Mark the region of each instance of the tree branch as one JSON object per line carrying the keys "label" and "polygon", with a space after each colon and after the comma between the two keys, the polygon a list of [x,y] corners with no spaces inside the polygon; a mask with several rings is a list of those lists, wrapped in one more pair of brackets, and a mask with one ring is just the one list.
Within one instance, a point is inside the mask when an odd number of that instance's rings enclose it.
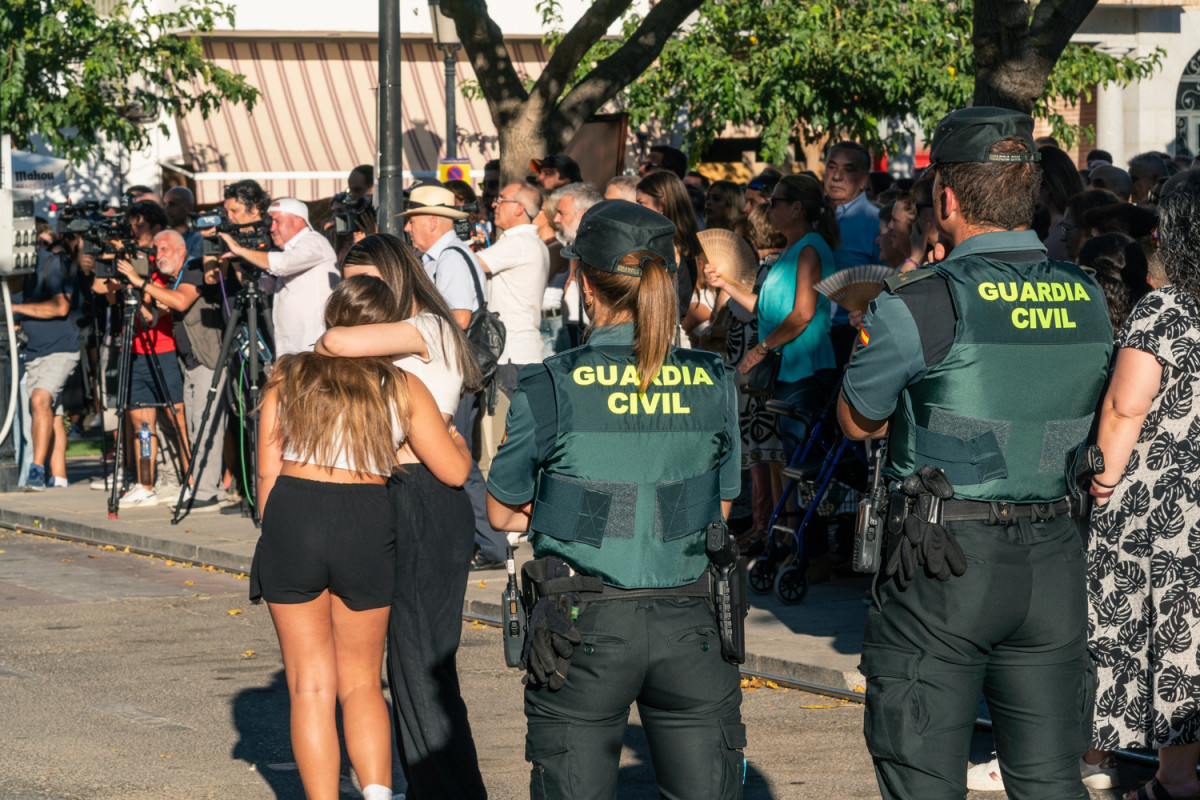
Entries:
{"label": "tree branch", "polygon": [[541,96],[549,107],[560,95],[574,74],[576,67],[591,47],[603,37],[608,29],[631,4],[631,0],[596,0],[566,34],[554,50],[545,68],[532,88],[532,93]]}
{"label": "tree branch", "polygon": [[1096,6],[1098,0],[1043,0],[1035,7],[1030,31],[1031,45],[1053,63],[1057,60],[1068,43],[1072,35]]}
{"label": "tree branch", "polygon": [[514,67],[501,30],[488,13],[485,0],[441,0],[442,11],[454,21],[460,40],[469,59],[496,126],[501,128],[520,112],[520,107],[529,97]]}
{"label": "tree branch", "polygon": [[656,59],[671,36],[688,17],[702,5],[703,0],[660,0],[649,12],[633,35],[614,53],[599,64],[563,98],[551,118],[547,137],[552,144],[566,131],[573,131],[593,113],[618,94],[622,88],[637,79]]}

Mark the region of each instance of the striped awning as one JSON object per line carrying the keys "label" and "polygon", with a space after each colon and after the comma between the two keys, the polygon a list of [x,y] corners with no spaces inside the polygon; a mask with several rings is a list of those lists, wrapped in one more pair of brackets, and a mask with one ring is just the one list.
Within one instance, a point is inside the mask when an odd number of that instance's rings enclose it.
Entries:
{"label": "striped awning", "polygon": [[[204,40],[204,55],[218,65],[244,75],[262,94],[252,113],[224,102],[206,121],[197,110],[177,121],[184,161],[179,170],[193,180],[198,203],[220,202],[226,184],[249,177],[260,182],[271,196],[292,196],[304,200],[322,199],[344,189],[349,171],[359,164],[374,164],[376,157],[378,67],[378,43],[373,40],[254,40],[231,38]],[[410,180],[435,176],[438,160],[444,153],[446,106],[443,55],[430,40],[413,40],[403,43],[402,106],[402,166]],[[498,155],[496,131],[484,100],[468,100],[457,94],[458,157],[471,159],[473,171]],[[548,54],[540,41],[507,43],[521,79],[541,73]],[[457,74],[458,84],[475,76],[460,50]]]}

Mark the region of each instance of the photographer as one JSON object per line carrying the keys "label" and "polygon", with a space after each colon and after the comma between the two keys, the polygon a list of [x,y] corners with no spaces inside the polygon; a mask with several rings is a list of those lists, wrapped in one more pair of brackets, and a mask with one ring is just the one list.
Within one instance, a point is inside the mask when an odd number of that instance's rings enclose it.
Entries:
{"label": "photographer", "polygon": [[[62,395],[65,386],[79,364],[78,331],[70,316],[73,282],[67,278],[61,256],[39,241],[37,270],[25,277],[21,286],[21,302],[12,303],[12,313],[18,317],[27,340],[23,355],[32,424],[32,456],[25,487],[25,491],[44,491],[46,486],[67,486],[65,458],[67,439],[63,423]],[[48,459],[50,470],[45,469]]]}
{"label": "photographer", "polygon": [[[196,441],[207,392],[218,364],[222,332],[220,276],[216,268],[205,268],[200,260],[188,256],[184,238],[176,230],[164,230],[155,237],[158,273],[170,278],[171,288],[139,276],[128,262],[122,262],[118,270],[132,287],[141,291],[156,303],[171,310],[180,326],[175,328],[176,346],[184,367],[184,406],[189,440]],[[199,460],[195,473],[190,510],[194,513],[218,509],[223,491],[221,487],[221,449],[213,446],[224,441],[226,401],[223,378],[217,389],[216,402],[204,441],[197,444],[194,456]]]}
{"label": "photographer", "polygon": [[190,215],[195,209],[194,195],[189,189],[183,186],[176,186],[166,192],[164,196],[165,210],[169,225],[183,237],[186,245],[188,258],[200,258],[203,254],[203,239],[200,231],[192,229],[190,223]]}
{"label": "photographer", "polygon": [[[141,424],[147,422],[151,431],[151,450],[148,474],[137,476],[139,483],[120,499],[120,508],[158,505],[155,489],[155,464],[157,456],[158,440],[155,432],[156,406],[169,404],[172,409],[174,426],[180,433],[180,453],[185,471],[188,449],[184,432],[183,385],[178,362],[174,356],[176,349],[171,315],[143,291],[132,337],[129,400],[130,407],[126,416],[127,465],[136,469],[137,463],[134,447]],[[138,203],[128,213],[130,224],[141,246],[146,231],[150,230],[148,245],[154,245],[154,239],[164,226],[146,224],[146,216],[152,216]],[[120,280],[111,278],[95,278],[92,291],[105,297],[110,305],[116,305],[118,291],[135,291],[133,287],[125,288],[124,277]],[[128,251],[116,253],[117,272],[124,276],[133,270]],[[166,285],[166,279],[156,269],[150,272],[150,280],[161,287]],[[156,208],[165,221],[161,208],[145,203],[150,208]],[[157,362],[157,370],[151,363]]]}
{"label": "photographer", "polygon": [[219,234],[230,251],[221,258],[241,258],[251,265],[267,273],[259,280],[263,292],[276,295],[273,308],[273,325],[277,357],[290,353],[310,350],[324,331],[323,315],[325,303],[339,279],[336,267],[336,255],[327,240],[310,226],[307,205],[293,198],[282,198],[274,201],[269,207],[272,240],[279,251],[265,252],[250,250],[239,245],[233,237],[226,233]]}

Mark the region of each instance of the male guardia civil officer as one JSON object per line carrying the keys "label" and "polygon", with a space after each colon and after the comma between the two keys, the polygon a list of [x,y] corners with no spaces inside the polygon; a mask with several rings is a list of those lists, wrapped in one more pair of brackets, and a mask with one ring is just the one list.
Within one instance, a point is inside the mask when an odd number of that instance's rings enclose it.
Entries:
{"label": "male guardia civil officer", "polygon": [[980,106],[952,112],[936,128],[931,151],[937,223],[949,255],[926,268],[893,277],[864,320],[861,344],[847,371],[838,408],[840,423],[851,438],[889,437],[885,475],[897,486],[884,516],[888,542],[865,631],[861,669],[867,680],[865,732],[884,799],[933,800],[964,797],[969,744],[980,690],[988,699],[1006,790],[1016,800],[1085,800],[1078,764],[1089,738],[1095,676],[1086,647],[1086,603],[1083,545],[1066,503],[1068,460],[1087,436],[1113,346],[1102,290],[1074,264],[1052,261],[1030,226],[1041,179],[1030,116]]}

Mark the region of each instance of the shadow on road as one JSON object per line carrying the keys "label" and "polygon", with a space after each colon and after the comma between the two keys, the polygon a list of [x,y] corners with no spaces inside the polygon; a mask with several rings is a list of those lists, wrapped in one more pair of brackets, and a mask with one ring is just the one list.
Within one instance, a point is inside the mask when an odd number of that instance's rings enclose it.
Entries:
{"label": "shadow on road", "polygon": [[277,799],[304,797],[304,792],[291,750],[289,730],[289,700],[284,670],[280,669],[272,677],[268,685],[247,689],[237,694],[232,701],[232,718],[239,738],[231,752],[232,756],[251,765],[271,788]]}

